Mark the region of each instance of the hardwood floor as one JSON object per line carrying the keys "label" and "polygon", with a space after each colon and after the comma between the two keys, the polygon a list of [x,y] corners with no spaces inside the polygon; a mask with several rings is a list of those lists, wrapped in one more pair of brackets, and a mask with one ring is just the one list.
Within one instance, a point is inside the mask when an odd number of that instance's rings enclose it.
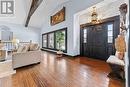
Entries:
{"label": "hardwood floor", "polygon": [[70,58],[68,57],[58,58],[53,54],[45,52],[43,52],[42,57],[42,62],[39,64],[21,68],[17,69],[17,73],[11,77],[5,77],[7,78],[0,79],[0,87],[123,87],[121,82],[119,81],[113,80],[108,78],[107,75],[110,71],[108,64],[103,61],[96,60],[90,59],[83,57]]}

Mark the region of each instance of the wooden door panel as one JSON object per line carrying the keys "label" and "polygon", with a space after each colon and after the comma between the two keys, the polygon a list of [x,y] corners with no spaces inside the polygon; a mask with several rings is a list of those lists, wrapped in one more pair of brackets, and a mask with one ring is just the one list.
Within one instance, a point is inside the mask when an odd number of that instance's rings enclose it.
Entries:
{"label": "wooden door panel", "polygon": [[[114,17],[110,18],[109,18],[104,21],[104,22],[100,24],[92,25],[88,24],[88,26],[85,26],[83,30],[82,28],[82,33],[84,29],[87,29],[87,36],[86,43],[82,42],[84,41],[81,42],[83,45],[82,44],[81,49],[84,49],[80,52],[83,52],[83,55],[88,57],[100,59],[107,60],[110,55],[114,55],[115,54],[115,50],[114,45],[115,41],[114,41],[117,36],[118,36],[119,32],[119,16]],[[113,39],[112,37],[112,43],[109,43],[108,38],[109,34],[108,36],[109,32],[108,34],[108,25],[109,25],[111,24],[113,25],[112,29],[113,27],[113,35],[112,33],[113,37],[112,35]],[[84,35],[83,33],[81,35],[82,37],[81,37],[83,41],[83,37],[82,35]],[[109,38],[110,40],[110,37]]]}
{"label": "wooden door panel", "polygon": [[85,44],[84,42],[83,51],[84,52],[83,55],[88,57],[101,59],[106,60],[108,56],[106,55],[108,55],[107,48],[107,30],[105,24],[99,24],[101,25],[92,26],[84,28],[87,29],[87,40]]}

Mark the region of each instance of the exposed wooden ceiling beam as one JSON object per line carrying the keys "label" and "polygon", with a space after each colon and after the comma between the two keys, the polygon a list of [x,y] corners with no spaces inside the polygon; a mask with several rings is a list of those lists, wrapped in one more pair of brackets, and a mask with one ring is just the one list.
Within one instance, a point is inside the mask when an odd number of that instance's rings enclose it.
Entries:
{"label": "exposed wooden ceiling beam", "polygon": [[32,15],[33,15],[37,8],[39,7],[43,0],[32,0],[32,2],[29,13],[28,12],[28,16],[26,22],[25,27],[28,27],[28,25]]}

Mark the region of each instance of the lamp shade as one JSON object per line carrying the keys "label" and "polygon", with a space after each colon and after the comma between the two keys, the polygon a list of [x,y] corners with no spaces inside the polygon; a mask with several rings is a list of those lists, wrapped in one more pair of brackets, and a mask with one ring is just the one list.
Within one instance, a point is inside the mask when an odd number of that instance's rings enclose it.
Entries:
{"label": "lamp shade", "polygon": [[11,41],[15,44],[18,44],[20,42],[19,39],[14,39]]}

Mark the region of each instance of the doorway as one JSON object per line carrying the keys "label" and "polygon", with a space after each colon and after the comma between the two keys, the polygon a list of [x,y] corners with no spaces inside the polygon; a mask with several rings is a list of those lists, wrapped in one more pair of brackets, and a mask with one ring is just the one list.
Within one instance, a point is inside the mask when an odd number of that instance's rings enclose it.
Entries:
{"label": "doorway", "polygon": [[107,59],[110,55],[114,55],[115,53],[115,49],[114,45],[115,41],[114,41],[117,36],[118,36],[119,32],[120,21],[119,20],[119,16],[114,16],[116,17],[113,17],[102,20],[102,23],[98,24],[92,24],[88,23],[83,25],[81,25],[81,29],[80,36],[81,37],[80,42],[80,53],[82,56],[86,56],[92,58],[100,59],[103,60],[107,60]]}

